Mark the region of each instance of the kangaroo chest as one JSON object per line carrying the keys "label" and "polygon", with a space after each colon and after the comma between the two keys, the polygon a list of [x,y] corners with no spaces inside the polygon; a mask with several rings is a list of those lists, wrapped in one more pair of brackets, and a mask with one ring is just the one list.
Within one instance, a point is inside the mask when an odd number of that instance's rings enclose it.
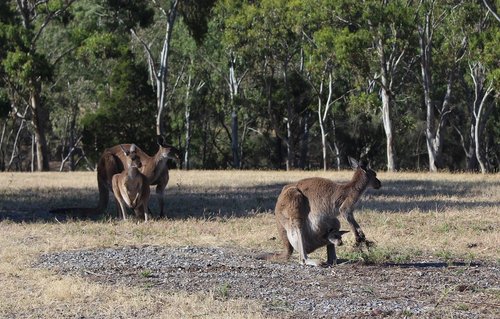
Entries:
{"label": "kangaroo chest", "polygon": [[167,164],[165,160],[160,160],[162,161],[154,161],[150,164],[146,165],[143,166],[142,174],[147,178],[148,182],[148,184],[152,185],[156,185],[159,184],[166,176],[168,179],[168,175]]}

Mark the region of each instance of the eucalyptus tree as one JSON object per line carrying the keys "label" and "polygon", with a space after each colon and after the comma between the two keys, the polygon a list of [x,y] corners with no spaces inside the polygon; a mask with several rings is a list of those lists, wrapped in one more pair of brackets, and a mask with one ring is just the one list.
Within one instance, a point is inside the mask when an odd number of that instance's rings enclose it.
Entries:
{"label": "eucalyptus tree", "polygon": [[413,47],[414,13],[410,2],[404,1],[382,1],[375,0],[362,2],[350,1],[337,1],[336,6],[336,16],[344,25],[336,40],[337,56],[345,66],[353,71],[358,76],[357,87],[368,85],[371,90],[378,86],[381,105],[380,107],[386,140],[387,171],[393,171],[397,169],[395,142],[396,138],[392,122],[395,98],[406,72],[404,66],[411,57],[410,53]]}
{"label": "eucalyptus tree", "polygon": [[[485,136],[485,131],[495,107],[499,109],[500,75],[500,28],[491,13],[474,4],[468,4],[466,8],[465,25],[467,26],[469,43],[466,54],[467,62],[464,73],[466,78],[464,82],[469,93],[468,107],[468,127],[464,127],[468,134],[463,134],[459,132],[467,159],[468,169],[474,170],[477,163],[481,172],[485,173],[491,171],[491,164],[492,160],[488,151],[489,144]],[[491,143],[495,147],[498,143],[500,136],[496,135]],[[464,135],[468,135],[468,145],[466,145]],[[489,131],[495,132],[492,126]],[[491,122],[491,126],[496,125]]]}
{"label": "eucalyptus tree", "polygon": [[453,111],[452,99],[455,83],[459,74],[457,74],[464,59],[466,51],[468,34],[464,30],[468,27],[464,19],[468,13],[465,4],[469,1],[461,1],[452,3],[430,0],[421,2],[418,12],[418,31],[420,51],[421,81],[423,90],[426,113],[426,128],[425,132],[430,171],[436,171],[442,165],[441,161],[445,130],[450,115]]}
{"label": "eucalyptus tree", "polygon": [[[335,102],[345,98],[347,92],[341,93],[339,91],[346,88],[334,88],[339,85],[338,77],[340,76],[341,72],[335,51],[336,37],[341,27],[335,13],[335,8],[331,1],[318,0],[304,3],[294,11],[297,12],[295,25],[303,36],[304,40],[304,57],[305,76],[308,80],[315,93],[317,101],[316,113],[320,130],[322,161],[323,169],[327,171],[328,165],[328,145],[327,136],[331,136],[337,169],[340,169],[340,150],[336,135],[336,121],[333,108]],[[316,10],[319,6],[323,10]]]}
{"label": "eucalyptus tree", "polygon": [[40,50],[42,36],[50,24],[66,24],[71,17],[69,10],[75,0],[60,1],[56,0],[49,0],[45,1],[7,1],[11,7],[15,18],[10,20],[9,24],[2,26],[10,31],[6,33],[7,39],[7,54],[2,63],[4,82],[9,88],[13,95],[17,95],[30,110],[29,119],[32,124],[35,138],[36,150],[36,170],[49,170],[49,151],[47,145],[46,133],[49,114],[48,106],[44,102],[42,95],[43,86],[52,79],[54,65],[59,61],[59,57],[67,52],[68,48],[61,46],[50,58]]}
{"label": "eucalyptus tree", "polygon": [[[287,152],[286,163],[287,170],[296,166],[295,150],[296,142],[294,130],[298,121],[294,103],[291,93],[290,75],[299,69],[298,64],[301,47],[301,39],[293,28],[294,10],[295,2],[283,0],[266,0],[258,2],[245,2],[239,5],[237,1],[226,1],[227,7],[235,8],[227,18],[225,32],[225,40],[228,46],[235,54],[249,58],[254,65],[259,65],[259,69],[267,71],[266,82],[269,114],[275,132],[285,143]],[[272,85],[280,72],[283,89],[284,112],[280,109],[276,109],[277,102],[273,100]],[[284,131],[279,124],[284,122],[285,126]],[[276,113],[281,114],[276,117]]]}
{"label": "eucalyptus tree", "polygon": [[[156,130],[157,135],[162,135],[165,133],[164,120],[165,111],[168,107],[168,97],[170,69],[169,62],[169,58],[171,54],[171,44],[175,24],[179,15],[183,16],[186,23],[190,29],[192,34],[197,39],[200,41],[206,31],[207,17],[215,0],[205,1],[187,1],[171,0],[167,1],[151,0],[152,4],[151,8],[161,17],[161,24],[164,31],[161,41],[161,49],[158,53],[153,47],[158,40],[154,39],[148,39],[141,34],[135,26],[130,26],[130,32],[139,42],[143,48],[148,62],[150,77],[155,84],[155,88],[157,99]],[[116,10],[121,10],[121,3],[115,3]]]}

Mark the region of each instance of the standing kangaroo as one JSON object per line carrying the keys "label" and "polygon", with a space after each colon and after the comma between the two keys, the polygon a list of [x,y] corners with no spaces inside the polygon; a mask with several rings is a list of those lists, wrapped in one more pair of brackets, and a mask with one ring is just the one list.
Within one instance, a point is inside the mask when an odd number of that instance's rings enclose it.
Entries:
{"label": "standing kangaroo", "polygon": [[[163,138],[159,136],[157,142],[160,148],[155,155],[151,157],[136,146],[135,151],[142,165],[141,169],[141,173],[146,177],[148,185],[156,185],[156,192],[158,199],[160,210],[159,217],[164,217],[164,195],[165,189],[169,180],[167,161],[170,158],[180,162],[180,152],[174,147],[165,143]],[[129,150],[132,144],[124,144],[114,146],[105,150],[98,163],[97,170],[97,176],[99,192],[99,201],[97,209],[100,213],[106,210],[109,200],[109,191],[112,191],[112,179],[114,175],[123,171],[127,158],[122,149]]]}
{"label": "standing kangaroo", "polygon": [[[97,167],[97,178],[99,193],[99,201],[97,207],[61,208],[53,209],[49,212],[56,214],[62,213],[69,214],[80,217],[94,217],[99,214],[105,213],[109,200],[109,192],[113,191],[112,186],[112,179],[114,175],[122,172],[126,166],[127,157],[122,149],[129,150],[132,144],[123,144],[114,146],[105,150],[99,160]],[[160,217],[164,217],[164,194],[169,178],[167,162],[169,158],[180,162],[180,152],[174,147],[167,144],[162,136],[158,136],[157,141],[159,148],[156,154],[152,157],[143,152],[139,147],[135,147],[135,153],[138,157],[142,165],[140,171],[146,177],[148,185],[156,185],[156,189],[160,210]]]}
{"label": "standing kangaroo", "polygon": [[340,231],[340,223],[337,216],[342,215],[348,222],[358,245],[366,241],[364,233],[354,218],[353,213],[355,206],[363,192],[369,187],[376,189],[381,188],[381,182],[377,179],[376,174],[367,164],[357,162],[354,158],[349,158],[351,166],[355,171],[351,181],[344,184],[336,183],[328,179],[315,177],[301,180],[296,183],[286,185],[277,199],[275,210],[278,232],[283,242],[285,252],[266,257],[268,259],[278,258],[289,259],[294,249],[297,250],[302,264],[317,266],[323,264],[316,260],[308,258],[307,254],[312,252],[318,248],[326,245],[327,251],[327,265],[336,264],[336,258],[335,245],[341,245],[341,235],[346,231]]}
{"label": "standing kangaroo", "polygon": [[124,171],[112,177],[112,187],[115,198],[120,207],[123,218],[125,221],[127,219],[126,212],[127,207],[133,209],[137,218],[148,221],[148,204],[150,193],[150,188],[146,178],[139,170],[142,165],[139,157],[136,152],[136,147],[133,143],[127,151],[121,144],[122,150],[126,157],[126,167]]}

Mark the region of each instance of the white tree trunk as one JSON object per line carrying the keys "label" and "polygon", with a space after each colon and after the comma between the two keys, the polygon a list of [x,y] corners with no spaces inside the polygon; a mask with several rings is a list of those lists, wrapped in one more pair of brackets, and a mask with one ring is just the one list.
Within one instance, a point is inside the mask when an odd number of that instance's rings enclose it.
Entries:
{"label": "white tree trunk", "polygon": [[190,116],[191,104],[191,87],[192,77],[189,73],[186,91],[185,108],[185,139],[184,162],[184,169],[189,170],[190,168],[190,154],[191,132],[191,120]]}
{"label": "white tree trunk", "polygon": [[386,134],[386,143],[387,165],[387,170],[390,172],[394,172],[396,169],[394,147],[392,124],[390,114],[390,96],[386,89],[383,86],[381,90],[382,104],[382,116],[385,134]]}
{"label": "white tree trunk", "polygon": [[166,102],[167,84],[169,72],[169,67],[168,62],[170,51],[170,45],[173,29],[177,14],[178,0],[174,0],[169,11],[165,13],[167,20],[163,45],[159,61],[159,67],[156,71],[157,111],[156,122],[156,129],[157,135],[162,135],[163,137],[165,131],[163,119],[163,114],[166,107]]}
{"label": "white tree trunk", "polygon": [[324,83],[324,80],[321,81],[320,86],[318,97],[318,120],[320,128],[321,136],[322,154],[323,166],[323,170],[326,171],[328,167],[327,150],[327,141],[326,139],[327,133],[325,129],[325,122],[329,113],[330,108],[332,103],[331,101],[333,92],[333,80],[331,72],[328,72],[328,96],[323,108],[323,100],[322,96]]}
{"label": "white tree trunk", "polygon": [[229,74],[228,81],[230,93],[231,115],[231,146],[233,161],[233,168],[240,168],[239,147],[238,128],[239,130],[238,115],[238,107],[235,100],[239,93],[240,81],[237,80],[235,72],[235,66],[236,58],[231,52],[230,59]]}
{"label": "white tree trunk", "polygon": [[474,142],[476,159],[483,174],[488,172],[489,168],[486,159],[484,158],[482,145],[484,144],[482,139],[485,125],[488,117],[491,106],[487,104],[487,100],[493,89],[493,84],[489,83],[488,87],[485,87],[486,78],[484,66],[480,63],[476,63],[472,64],[469,64],[470,75],[474,83],[474,92],[475,96],[472,108],[471,124],[473,127]]}

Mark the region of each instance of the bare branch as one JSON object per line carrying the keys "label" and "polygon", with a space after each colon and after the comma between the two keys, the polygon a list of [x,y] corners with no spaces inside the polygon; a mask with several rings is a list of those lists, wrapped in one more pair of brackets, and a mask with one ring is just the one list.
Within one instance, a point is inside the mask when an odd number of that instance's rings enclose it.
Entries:
{"label": "bare branch", "polygon": [[146,53],[147,58],[148,60],[148,64],[150,69],[150,73],[156,77],[157,76],[157,72],[156,67],[154,63],[154,58],[153,54],[150,49],[149,45],[137,35],[136,31],[132,28],[131,27],[130,31],[132,35],[142,46]]}
{"label": "bare branch", "polygon": [[486,7],[491,14],[496,18],[499,23],[500,21],[500,16],[494,11],[492,7],[487,0],[483,0],[483,2]]}
{"label": "bare branch", "polygon": [[[44,22],[43,22],[38,31],[34,37],[31,44],[33,46],[37,41],[39,37],[40,37],[44,30],[51,21],[56,17],[67,10],[76,0],[68,0],[62,8],[58,10],[51,12],[49,12],[45,18]],[[40,1],[43,2],[45,1]]]}

